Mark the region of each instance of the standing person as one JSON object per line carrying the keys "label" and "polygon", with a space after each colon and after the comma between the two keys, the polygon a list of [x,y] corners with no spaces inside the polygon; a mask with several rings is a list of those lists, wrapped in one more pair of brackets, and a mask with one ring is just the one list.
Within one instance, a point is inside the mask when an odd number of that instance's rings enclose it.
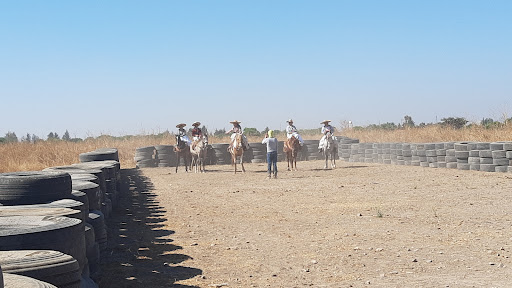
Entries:
{"label": "standing person", "polygon": [[178,128],[178,136],[180,140],[184,142],[188,145],[190,145],[191,142],[189,138],[186,133],[186,130],[183,128],[187,125],[183,123],[181,123],[175,126]]}
{"label": "standing person", "polygon": [[267,148],[267,153],[268,173],[268,177],[266,178],[270,179],[272,175],[272,168],[273,166],[273,170],[274,178],[277,178],[277,160],[278,142],[276,138],[274,136],[274,132],[273,130],[269,130],[262,141],[262,144],[266,144]]}
{"label": "standing person", "polygon": [[298,134],[298,130],[297,129],[293,124],[293,120],[292,119],[288,119],[290,120],[287,120],[288,124],[287,128],[286,126],[287,138],[289,139],[293,136],[298,139],[300,146],[302,147],[304,142],[300,134]]}
{"label": "standing person", "polygon": [[321,132],[323,135],[319,143],[319,148],[318,146],[319,152],[320,153],[321,153],[326,144],[326,136],[329,132],[331,135],[331,137],[334,133],[334,128],[328,123],[332,121],[330,120],[325,120],[319,124],[324,124],[324,125],[321,130]]}
{"label": "standing person", "polygon": [[[243,133],[242,127],[240,125],[241,122],[236,120],[232,121],[229,123],[233,124],[233,128],[225,133],[226,134],[232,133],[231,136],[231,142],[234,140],[236,133],[242,134],[242,146],[244,150],[244,151],[249,149],[248,141]],[[230,146],[231,148],[231,144],[230,142]]]}

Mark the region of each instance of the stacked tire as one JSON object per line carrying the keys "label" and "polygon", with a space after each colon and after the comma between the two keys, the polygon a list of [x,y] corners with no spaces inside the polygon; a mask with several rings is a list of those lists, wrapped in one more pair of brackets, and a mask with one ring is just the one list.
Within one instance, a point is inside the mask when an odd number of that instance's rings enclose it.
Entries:
{"label": "stacked tire", "polygon": [[220,165],[229,164],[230,164],[231,160],[231,156],[227,150],[229,146],[229,144],[223,143],[218,143],[216,144],[211,144],[212,150],[210,154],[212,157],[214,164]]}
{"label": "stacked tire", "polygon": [[136,148],[135,155],[134,159],[136,167],[139,168],[156,167],[157,162],[155,158],[155,147],[153,146],[148,146],[144,147]]}
{"label": "stacked tire", "polygon": [[252,153],[252,157],[251,162],[254,163],[265,163],[266,161],[266,145],[261,143],[250,143],[250,149]]}
{"label": "stacked tire", "polygon": [[174,150],[173,151],[174,147],[173,145],[156,145],[158,146],[154,146],[156,151],[155,158],[156,158],[156,162],[158,167],[175,167],[176,163],[176,156]]}

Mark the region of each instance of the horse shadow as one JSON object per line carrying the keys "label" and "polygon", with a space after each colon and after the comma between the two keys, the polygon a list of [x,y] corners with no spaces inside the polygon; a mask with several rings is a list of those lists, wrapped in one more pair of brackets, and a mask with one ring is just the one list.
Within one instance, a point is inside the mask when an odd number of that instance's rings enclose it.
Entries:
{"label": "horse shadow", "polygon": [[121,169],[122,182],[118,206],[107,221],[108,233],[108,248],[101,256],[101,275],[97,282],[100,287],[120,288],[143,287],[198,287],[176,284],[175,282],[192,278],[202,274],[202,270],[180,264],[192,257],[177,252],[183,247],[173,244],[173,239],[169,238],[176,232],[165,228],[165,211],[156,200],[156,195],[153,191],[154,187],[149,178],[143,176],[139,169]]}

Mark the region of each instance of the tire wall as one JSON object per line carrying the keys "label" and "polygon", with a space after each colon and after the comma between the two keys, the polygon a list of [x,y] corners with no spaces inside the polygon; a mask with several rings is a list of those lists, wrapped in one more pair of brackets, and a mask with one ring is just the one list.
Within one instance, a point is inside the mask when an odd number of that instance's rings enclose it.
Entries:
{"label": "tire wall", "polygon": [[[13,173],[1,173],[4,189],[0,198],[0,210],[4,205],[17,206],[22,204],[45,207],[67,208],[76,210],[80,213],[72,213],[74,218],[78,218],[81,224],[67,234],[57,228],[53,231],[47,231],[36,241],[17,241],[15,245],[9,242],[11,237],[0,235],[0,251],[35,249],[48,249],[62,252],[75,257],[80,265],[76,272],[83,283],[76,283],[77,287],[98,287],[90,277],[96,280],[102,275],[99,265],[102,254],[105,250],[107,242],[106,224],[105,219],[109,217],[120,196],[121,175],[117,149],[113,148],[103,148],[93,151],[80,154],[79,158],[80,162],[69,166],[49,167],[40,172],[36,171],[24,171]],[[142,167],[147,164],[149,168],[157,165],[156,158],[157,153],[154,146],[137,149],[141,155],[153,160],[145,162],[140,159],[137,164]],[[29,177],[36,178],[35,181],[18,184],[16,178]],[[8,215],[8,210],[15,207],[4,207],[3,215],[5,222],[10,217],[17,217]],[[19,239],[29,239],[30,234],[20,234]],[[48,268],[42,264],[41,271]],[[55,188],[46,190],[47,185]],[[68,175],[64,179],[60,174]],[[80,202],[68,199],[82,200]],[[75,287],[75,285],[67,286],[62,287]],[[42,188],[43,193],[38,194]],[[75,175],[74,179],[69,175]],[[37,198],[31,194],[37,194]],[[91,223],[86,226],[86,222]]]}
{"label": "tire wall", "polygon": [[469,170],[489,172],[512,172],[512,142],[449,142],[427,143],[344,143],[340,142],[339,149],[340,158],[348,162],[379,163],[385,164],[417,166],[433,168],[445,168],[463,170]]}

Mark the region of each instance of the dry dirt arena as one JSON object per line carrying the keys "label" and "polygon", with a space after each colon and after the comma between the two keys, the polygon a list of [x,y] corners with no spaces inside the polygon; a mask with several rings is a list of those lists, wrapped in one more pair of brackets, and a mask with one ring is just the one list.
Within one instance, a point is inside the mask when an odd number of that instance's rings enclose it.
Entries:
{"label": "dry dirt arena", "polygon": [[339,162],[337,168],[324,170],[322,161],[298,162],[299,171],[286,171],[286,163],[278,162],[279,179],[266,180],[266,164],[246,164],[247,173],[234,175],[232,166],[208,166],[205,174],[185,173],[182,166],[176,174],[173,168],[126,169],[122,171],[126,180],[124,196],[117,212],[109,221],[110,246],[102,265],[103,275],[99,287],[512,287],[512,174],[376,164]]}

